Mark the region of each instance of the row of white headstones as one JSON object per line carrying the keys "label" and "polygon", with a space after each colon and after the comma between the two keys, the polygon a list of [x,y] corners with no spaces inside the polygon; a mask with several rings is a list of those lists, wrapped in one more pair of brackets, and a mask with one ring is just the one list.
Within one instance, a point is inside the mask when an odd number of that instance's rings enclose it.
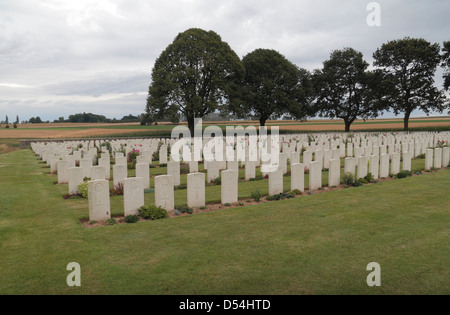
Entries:
{"label": "row of white headstones", "polygon": [[[449,143],[450,133],[387,134],[374,136],[361,133],[349,138],[347,134],[318,135],[312,139],[302,135],[281,135],[279,161],[272,171],[261,175],[268,175],[269,195],[275,195],[283,192],[283,177],[287,172],[288,159],[290,164],[291,190],[305,191],[304,178],[305,171],[309,172],[309,190],[314,191],[322,187],[322,171],[328,168],[328,186],[339,186],[341,179],[341,158],[345,158],[344,172],[353,174],[356,179],[363,178],[370,172],[374,179],[387,177],[402,170],[411,170],[411,159],[425,153],[425,169],[446,167],[449,163],[450,147],[434,147],[439,143]],[[109,142],[113,152],[107,151],[106,141],[62,142],[32,143],[32,148],[50,167],[52,172],[57,172],[59,184],[68,184],[69,193],[76,193],[85,176],[91,179],[88,183],[89,209],[90,220],[99,221],[108,220],[111,216],[110,209],[109,182],[111,171],[110,156],[114,153],[115,163],[113,167],[113,186],[123,184],[124,198],[124,215],[136,215],[140,207],[144,205],[144,190],[150,187],[150,166],[153,154],[158,151],[160,164],[167,164],[167,175],[159,175],[154,178],[155,205],[169,211],[175,210],[174,186],[180,185],[180,162],[170,161],[167,156],[168,147],[174,146],[175,139],[136,139],[123,141],[117,140]],[[205,207],[205,183],[221,178],[221,204],[238,203],[239,161],[211,161],[204,164],[207,174],[199,172],[197,161],[189,161],[189,174],[187,174],[187,206],[193,208]],[[248,161],[248,149],[246,159],[240,162],[245,168],[245,181],[256,177],[256,168],[261,166],[260,154],[255,161]],[[136,176],[128,179],[127,158],[125,154],[139,149],[136,166]],[[97,163],[98,147],[102,151]],[[241,142],[249,140],[242,137]],[[114,152],[122,149],[126,152]],[[77,160],[80,167],[75,167]]]}

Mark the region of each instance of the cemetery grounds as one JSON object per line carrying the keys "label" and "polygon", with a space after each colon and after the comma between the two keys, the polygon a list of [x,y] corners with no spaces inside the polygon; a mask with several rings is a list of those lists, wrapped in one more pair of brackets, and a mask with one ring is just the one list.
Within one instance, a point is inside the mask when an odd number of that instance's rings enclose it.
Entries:
{"label": "cemetery grounds", "polygon": [[[55,185],[56,175],[49,174],[49,168],[29,149],[20,149],[19,139],[34,138],[59,138],[114,135],[134,136],[171,130],[171,126],[88,126],[28,128],[0,131],[0,294],[238,294],[450,294],[449,209],[450,170],[445,169],[424,172],[424,158],[412,160],[412,171],[422,174],[402,179],[385,180],[375,184],[339,189],[325,189],[319,193],[306,194],[285,200],[255,203],[250,196],[256,189],[267,195],[267,180],[239,182],[239,198],[243,205],[235,207],[222,206],[213,211],[153,221],[86,228],[81,221],[89,216],[87,199],[66,200],[61,197],[67,193],[67,185]],[[381,265],[381,287],[369,287],[366,282],[367,266],[372,261]],[[65,268],[72,261],[81,265],[81,287],[69,287],[66,282],[69,271]],[[206,186],[206,203],[220,202],[220,186]],[[123,196],[112,196],[111,201],[112,216],[123,214]],[[175,205],[186,204],[186,190],[175,190]],[[308,126],[310,131],[341,127],[322,122]],[[167,169],[156,165],[150,169],[152,188],[154,176],[166,173]],[[148,192],[145,196],[145,204],[154,204],[154,195]],[[289,177],[284,177],[284,190],[289,191]],[[321,181],[326,187],[328,178],[326,170]],[[381,126],[381,122],[374,122],[367,129]],[[186,184],[186,174],[181,176],[181,183]],[[418,122],[420,128],[426,128],[426,124]],[[309,182],[305,174],[305,186]],[[284,128],[305,128],[280,126]]]}

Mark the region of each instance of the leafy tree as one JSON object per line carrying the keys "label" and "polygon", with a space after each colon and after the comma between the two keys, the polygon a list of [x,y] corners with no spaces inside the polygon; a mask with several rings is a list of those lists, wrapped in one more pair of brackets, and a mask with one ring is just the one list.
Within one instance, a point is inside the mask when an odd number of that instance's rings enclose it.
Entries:
{"label": "leafy tree", "polygon": [[6,114],[5,124],[9,124],[9,120],[7,115]]}
{"label": "leafy tree", "polygon": [[358,118],[366,119],[377,116],[381,108],[377,106],[374,97],[376,89],[376,78],[377,74],[367,71],[369,65],[363,58],[362,53],[357,51],[352,48],[345,48],[342,50],[336,50],[331,53],[330,59],[323,62],[323,70],[316,70],[313,76],[316,98],[314,102],[315,108],[320,117],[339,118],[344,120],[345,126],[345,131],[349,133],[351,124]]}
{"label": "leafy tree", "polygon": [[235,102],[239,101],[239,89],[244,73],[244,68],[239,58],[227,43],[223,42],[220,36],[212,31],[207,32],[201,29],[189,29],[176,37],[172,44],[167,47],[156,60],[152,73],[152,81],[147,99],[146,113],[154,120],[163,117],[179,117],[180,114],[186,117],[190,131],[194,133],[194,119],[202,117],[219,109],[223,109]]}
{"label": "leafy tree", "polygon": [[269,118],[277,118],[286,113],[290,113],[296,117],[301,118],[306,116],[304,109],[301,105],[301,100],[304,95],[301,85],[302,79],[307,80],[305,70],[302,73],[297,66],[292,63],[275,50],[265,49],[258,49],[246,55],[243,60],[246,71],[244,82],[244,90],[243,103],[240,109],[240,113],[253,113],[259,120],[262,127]]}
{"label": "leafy tree", "polygon": [[442,68],[443,66],[445,72],[443,76],[444,80],[444,89],[449,91],[450,87],[450,41],[446,41],[442,50],[443,51],[442,60]]}
{"label": "leafy tree", "polygon": [[102,115],[98,115],[90,113],[80,113],[72,115],[68,116],[68,121],[72,123],[89,123],[106,122],[110,122],[110,120],[106,118],[106,117]]}
{"label": "leafy tree", "polygon": [[385,96],[382,101],[393,110],[395,115],[404,112],[404,130],[408,132],[408,126],[410,115],[414,110],[419,109],[428,114],[432,111],[437,111],[442,112],[445,108],[445,97],[442,91],[438,90],[434,85],[434,75],[437,67],[441,60],[439,44],[431,44],[425,40],[406,37],[400,40],[394,40],[384,44],[374,54],[374,65],[379,67],[383,76],[383,80],[389,88],[385,89]]}
{"label": "leafy tree", "polygon": [[19,124],[20,120],[19,122],[19,116],[17,114],[16,118],[16,122],[15,120],[14,124]]}

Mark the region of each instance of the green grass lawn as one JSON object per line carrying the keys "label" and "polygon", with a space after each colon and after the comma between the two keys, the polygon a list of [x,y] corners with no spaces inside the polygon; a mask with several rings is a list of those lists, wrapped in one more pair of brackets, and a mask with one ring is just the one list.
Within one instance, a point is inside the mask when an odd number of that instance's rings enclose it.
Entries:
{"label": "green grass lawn", "polygon": [[[449,273],[450,253],[448,240],[450,228],[450,203],[449,194],[450,174],[448,170],[402,179],[314,195],[306,195],[292,199],[169,219],[87,229],[83,228],[79,220],[88,217],[88,200],[64,200],[61,195],[67,192],[67,185],[54,185],[57,176],[44,174],[48,171],[29,150],[19,150],[0,156],[0,294],[450,294],[450,277]],[[68,287],[66,265],[71,262],[78,262],[81,267],[81,287]],[[368,287],[366,265],[371,262],[378,262],[381,267],[381,287]],[[252,182],[240,182],[240,196],[249,195],[254,188],[267,189],[267,180]],[[207,201],[220,200],[220,186],[207,187]],[[112,202],[113,214],[121,214],[123,197],[113,197]],[[177,203],[184,203],[186,190],[176,190]],[[413,162],[413,169],[422,167],[423,159]],[[146,202],[153,203],[153,194],[146,194]],[[150,169],[153,175],[166,170],[162,169]],[[285,186],[288,190],[289,177],[285,177]]]}

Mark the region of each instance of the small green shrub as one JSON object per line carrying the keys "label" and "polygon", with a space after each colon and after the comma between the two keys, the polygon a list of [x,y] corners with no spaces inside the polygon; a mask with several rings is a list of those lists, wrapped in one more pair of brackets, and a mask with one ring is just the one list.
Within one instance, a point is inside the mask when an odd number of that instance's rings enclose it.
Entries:
{"label": "small green shrub", "polygon": [[261,197],[261,194],[259,190],[257,188],[257,190],[252,192],[251,195],[251,199],[252,197],[255,201],[259,202]]}
{"label": "small green shrub", "polygon": [[368,182],[370,183],[371,182],[375,179],[374,178],[373,174],[369,172],[365,177],[364,179]]}
{"label": "small green shrub", "polygon": [[294,195],[302,195],[302,192],[300,190],[296,189],[294,189],[291,193]]}
{"label": "small green shrub", "polygon": [[241,206],[245,205],[243,204],[245,203],[240,202],[236,205]]}
{"label": "small green shrub", "polygon": [[187,213],[191,214],[193,213],[193,209],[187,206],[180,206],[176,207],[176,210],[180,211],[182,213]]}
{"label": "small green shrub", "polygon": [[262,180],[265,178],[263,176],[259,175],[253,178],[250,178],[249,181],[257,181]]}
{"label": "small green shrub", "polygon": [[230,203],[225,203],[224,206],[231,206]]}
{"label": "small green shrub", "polygon": [[280,200],[294,198],[295,196],[291,193],[283,193],[285,192],[278,194],[270,196],[269,196],[265,199],[271,201],[276,200]]}
{"label": "small green shrub", "polygon": [[181,185],[174,186],[174,190],[180,190],[187,189],[187,185],[185,184],[179,184]]}
{"label": "small green shrub", "polygon": [[89,182],[85,181],[79,185],[78,188],[79,194],[80,194],[82,198],[88,198],[88,183]]}
{"label": "small green shrub", "polygon": [[113,225],[117,224],[117,222],[115,218],[111,218],[107,220],[106,223],[108,225]]}
{"label": "small green shrub", "polygon": [[168,217],[166,210],[162,209],[161,207],[157,207],[153,205],[149,205],[151,206],[143,206],[138,210],[139,212],[139,216],[143,218],[143,219],[147,219],[154,220],[166,218]]}
{"label": "small green shrub", "polygon": [[139,221],[139,216],[137,215],[129,215],[125,217],[125,222],[128,223],[135,223]]}
{"label": "small green shrub", "polygon": [[406,170],[404,170],[400,171],[397,175],[397,178],[405,178],[413,175],[412,174],[410,171]]}
{"label": "small green shrub", "polygon": [[221,179],[219,178],[217,178],[213,180],[209,183],[206,185],[208,186],[221,185]]}
{"label": "small green shrub", "polygon": [[359,182],[359,183],[362,184],[357,186],[361,186],[363,184],[367,184],[368,182],[369,181],[365,178],[361,178],[359,179],[354,183]]}
{"label": "small green shrub", "polygon": [[163,167],[167,167],[167,163],[162,163],[158,166]]}
{"label": "small green shrub", "polygon": [[343,181],[344,185],[351,186],[354,184],[355,180],[354,176],[353,174],[348,172],[344,174]]}
{"label": "small green shrub", "polygon": [[67,194],[63,195],[63,199],[67,200],[68,199],[83,199],[84,197],[79,193],[75,193],[73,194]]}
{"label": "small green shrub", "polygon": [[205,210],[206,208],[206,206],[204,206],[200,207],[201,210]]}

